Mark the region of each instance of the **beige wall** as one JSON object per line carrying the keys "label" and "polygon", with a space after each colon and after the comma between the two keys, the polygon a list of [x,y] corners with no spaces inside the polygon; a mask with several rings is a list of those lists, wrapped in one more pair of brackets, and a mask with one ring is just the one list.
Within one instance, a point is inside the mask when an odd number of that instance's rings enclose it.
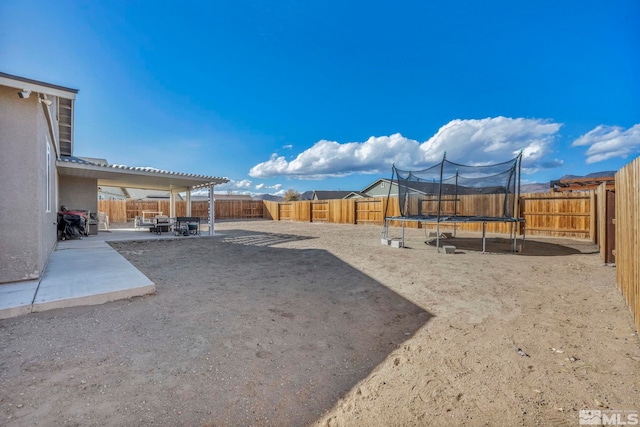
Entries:
{"label": "beige wall", "polygon": [[42,104],[38,102],[37,94],[33,93],[29,99],[19,99],[16,89],[0,86],[0,196],[0,283],[32,279],[39,277],[56,242],[56,209],[55,152],[52,147],[51,173],[52,181],[49,188],[52,208],[51,212],[46,212],[46,152],[48,127]]}
{"label": "beige wall", "polygon": [[98,189],[97,179],[84,178],[60,176],[59,187],[59,204],[58,208],[63,205],[70,210],[88,210],[94,213],[98,211],[98,203],[97,199]]}

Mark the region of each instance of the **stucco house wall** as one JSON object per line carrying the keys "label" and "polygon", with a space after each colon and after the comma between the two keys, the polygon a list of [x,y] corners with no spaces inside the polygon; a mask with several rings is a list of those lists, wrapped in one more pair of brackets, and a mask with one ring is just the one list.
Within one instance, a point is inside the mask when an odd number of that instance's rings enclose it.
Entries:
{"label": "stucco house wall", "polygon": [[[126,187],[157,188],[168,191],[207,188],[212,192],[214,185],[229,182],[225,178],[125,167],[115,168],[100,160],[79,162],[73,155],[73,132],[74,106],[77,90],[0,72],[0,196],[0,284],[39,279],[57,242],[57,223],[59,207],[63,205],[70,209],[98,211],[98,184]],[[212,231],[214,220],[213,215],[210,219]]]}
{"label": "stucco house wall", "polygon": [[97,196],[98,188],[98,184],[97,179],[73,177],[61,176],[59,183],[59,204],[57,208],[63,205],[70,210],[88,210],[93,213],[97,212],[98,206]]}
{"label": "stucco house wall", "polygon": [[[14,88],[0,86],[0,140],[2,151],[0,158],[0,204],[0,283],[24,280],[35,279],[39,277],[56,242],[56,197],[57,189],[54,146],[50,143],[48,122],[44,114],[43,106],[35,96],[25,99],[19,98]],[[51,209],[47,212],[47,193]]]}

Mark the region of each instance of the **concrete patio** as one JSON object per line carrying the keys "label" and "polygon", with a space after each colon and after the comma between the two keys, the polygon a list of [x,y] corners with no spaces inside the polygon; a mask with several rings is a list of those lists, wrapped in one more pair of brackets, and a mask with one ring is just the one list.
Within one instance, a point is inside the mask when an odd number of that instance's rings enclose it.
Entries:
{"label": "concrete patio", "polygon": [[[82,240],[72,240],[58,241],[56,246],[40,279],[6,284],[0,284],[0,319],[4,319],[57,308],[102,304],[107,302],[155,293],[156,285],[109,245],[108,241],[190,238],[198,238],[197,236],[177,237],[171,232],[159,234],[149,232],[148,229],[136,229],[125,224],[107,231],[99,231],[97,235],[84,236]],[[205,225],[202,235],[209,235],[208,230]]]}

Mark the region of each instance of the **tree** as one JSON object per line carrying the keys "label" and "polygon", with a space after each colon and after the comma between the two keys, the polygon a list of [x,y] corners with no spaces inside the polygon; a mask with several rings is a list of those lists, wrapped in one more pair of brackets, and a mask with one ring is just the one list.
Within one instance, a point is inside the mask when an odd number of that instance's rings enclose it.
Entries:
{"label": "tree", "polygon": [[301,196],[299,192],[293,189],[288,189],[290,190],[287,190],[284,196],[284,201],[299,201]]}

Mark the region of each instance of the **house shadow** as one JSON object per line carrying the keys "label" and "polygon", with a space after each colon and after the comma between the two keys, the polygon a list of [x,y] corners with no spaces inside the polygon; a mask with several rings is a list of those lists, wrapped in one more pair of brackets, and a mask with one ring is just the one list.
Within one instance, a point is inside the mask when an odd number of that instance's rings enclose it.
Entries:
{"label": "house shadow", "polygon": [[[597,252],[593,245],[585,242],[561,243],[546,242],[534,240],[527,240],[524,242],[519,238],[516,244],[517,251],[513,253],[513,240],[506,238],[493,238],[487,237],[485,241],[485,250],[487,253],[510,254],[522,256],[540,256],[544,257],[555,256],[567,256],[571,255],[593,253]],[[482,238],[462,238],[456,237],[452,238],[440,239],[440,246],[449,245],[455,246],[456,252],[467,251],[481,252],[483,248]],[[436,239],[431,239],[424,242],[426,245],[436,247]]]}
{"label": "house shadow", "polygon": [[[149,300],[157,326],[165,331],[146,331],[152,334],[163,334],[163,348],[187,348],[179,355],[153,350],[147,359],[156,361],[161,370],[153,372],[157,379],[171,375],[172,370],[181,369],[184,377],[177,383],[164,385],[177,397],[186,383],[202,397],[188,402],[191,408],[207,415],[202,425],[307,425],[318,419],[356,384],[363,379],[393,351],[429,321],[432,315],[325,250],[279,248],[272,245],[310,238],[291,235],[225,230],[225,238],[137,242],[135,251],[128,250],[129,243],[120,243],[115,247],[157,284],[158,294]],[[172,263],[148,262],[159,253]],[[146,405],[154,402],[152,385],[146,397]],[[137,348],[136,341],[131,341],[129,351],[151,351]],[[171,425],[174,420],[171,411],[167,411],[165,421]]]}

